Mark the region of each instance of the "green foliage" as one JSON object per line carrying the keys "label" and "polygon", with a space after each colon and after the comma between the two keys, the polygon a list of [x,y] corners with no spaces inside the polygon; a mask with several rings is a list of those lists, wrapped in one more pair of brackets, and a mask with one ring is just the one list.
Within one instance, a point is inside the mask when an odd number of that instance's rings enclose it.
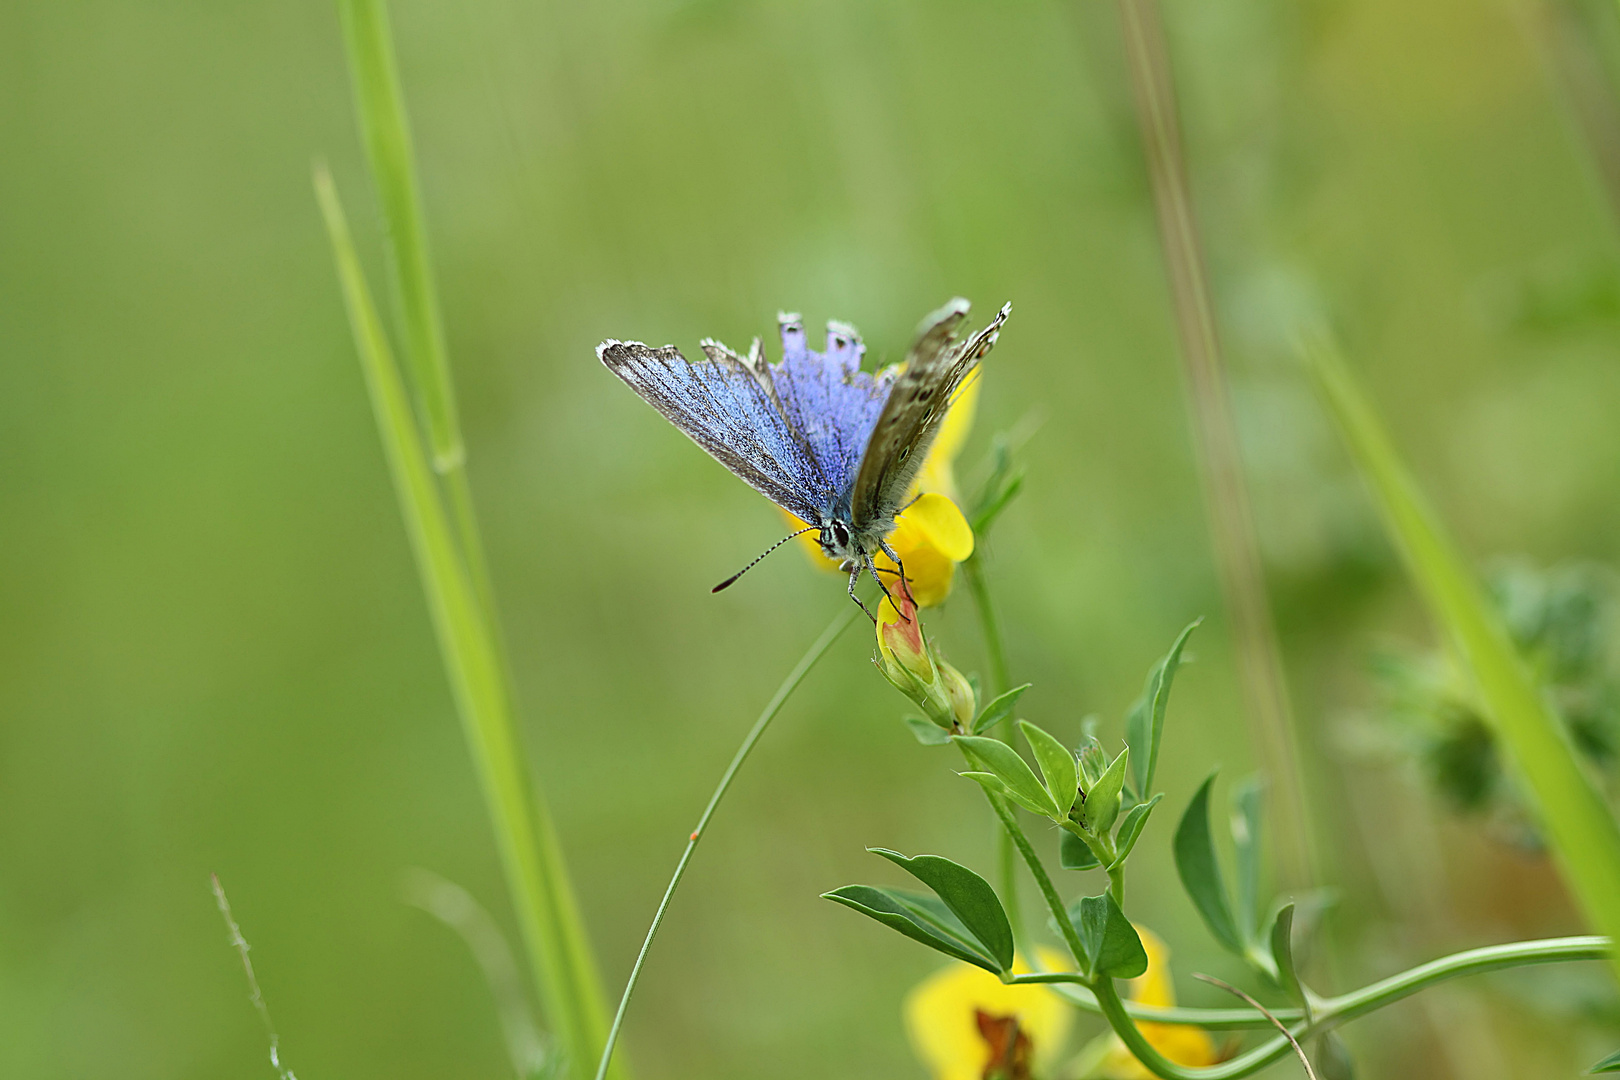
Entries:
{"label": "green foliage", "polygon": [[1320,1080],[1354,1080],[1356,1070],[1352,1056],[1348,1048],[1336,1032],[1329,1031],[1317,1040],[1317,1073]]}
{"label": "green foliage", "polygon": [[976,536],[984,537],[1002,513],[1022,489],[1024,478],[1023,467],[1015,463],[1009,438],[1004,434],[999,434],[992,440],[987,473],[967,517]]}
{"label": "green foliage", "polygon": [[1609,1072],[1620,1072],[1620,1051],[1616,1051],[1595,1064],[1588,1071],[1589,1075]]}
{"label": "green foliage", "polygon": [[970,734],[980,735],[991,729],[1011,715],[1013,709],[1019,699],[1031,684],[1026,683],[1000,694],[986,705],[974,719],[970,727]]}
{"label": "green foliage", "polygon": [[1060,866],[1065,869],[1076,870],[1086,870],[1098,867],[1101,863],[1094,851],[1079,835],[1066,831],[1059,834],[1059,850]]}
{"label": "green foliage", "polygon": [[1014,950],[1013,935],[1004,909],[989,884],[972,871],[948,859],[931,855],[908,857],[889,849],[869,849],[896,864],[933,890],[936,899],[900,891],[851,885],[822,895],[856,910],[934,949],[1001,974],[1012,967]]}
{"label": "green foliage", "polygon": [[[1614,780],[1620,743],[1620,683],[1615,672],[1620,623],[1613,575],[1581,562],[1542,569],[1514,561],[1496,568],[1487,578],[1488,595],[1520,653],[1530,667],[1573,744],[1589,766]],[[1501,762],[1498,742],[1471,683],[1444,652],[1411,649],[1383,657],[1378,669],[1385,692],[1384,712],[1400,750],[1416,755],[1437,792],[1458,812],[1490,814],[1509,823],[1517,834],[1534,837],[1536,829],[1523,792]]]}
{"label": "green foliage", "polygon": [[1235,922],[1210,828],[1208,804],[1215,775],[1211,774],[1198,789],[1183,816],[1174,837],[1175,862],[1180,879],[1209,930],[1219,943],[1235,954],[1244,956],[1244,942]]}
{"label": "green foliage", "polygon": [[1075,755],[1057,739],[1039,727],[1027,721],[1021,720],[1016,724],[1027,740],[1039,766],[1046,791],[1060,818],[1068,816],[1079,791],[1078,769]]}
{"label": "green foliage", "polygon": [[941,953],[999,974],[1002,969],[971,937],[945,905],[936,900],[932,903],[920,894],[862,885],[850,885],[822,894],[825,898],[855,910]]}
{"label": "green foliage", "polygon": [[1191,623],[1180,633],[1169,651],[1150,671],[1143,694],[1131,708],[1126,721],[1126,743],[1137,751],[1132,776],[1134,793],[1140,802],[1150,794],[1156,769],[1169,693],[1189,635],[1202,623],[1200,618]]}
{"label": "green foliage", "polygon": [[1270,956],[1276,970],[1276,981],[1295,1004],[1305,1005],[1306,998],[1295,964],[1292,939],[1295,908],[1294,903],[1286,903],[1277,910],[1269,936]]}
{"label": "green foliage", "polygon": [[1130,753],[1128,747],[1115,758],[1087,792],[1079,811],[1082,826],[1097,836],[1107,835],[1118,817],[1121,803],[1121,795],[1129,763]]}
{"label": "green foliage", "polygon": [[[1481,703],[1529,786],[1553,849],[1559,856],[1568,882],[1590,922],[1612,938],[1620,935],[1620,825],[1586,775],[1565,732],[1462,555],[1426,503],[1371,406],[1340,357],[1327,342],[1318,341],[1313,348],[1314,371],[1386,523],[1437,624],[1441,626],[1478,691]],[[1620,975],[1620,958],[1613,968]]]}
{"label": "green foliage", "polygon": [[1116,838],[1117,852],[1114,865],[1119,866],[1130,856],[1154,808],[1164,797],[1162,792],[1153,795],[1147,802],[1137,804],[1127,812],[1119,827]]}
{"label": "green foliage", "polygon": [[1262,822],[1263,788],[1259,777],[1251,777],[1236,785],[1231,796],[1234,811],[1231,826],[1236,866],[1236,917],[1244,940],[1254,940],[1259,932],[1261,914]]}
{"label": "green foliage", "polygon": [[1082,898],[1069,908],[1069,917],[1084,946],[1086,964],[1084,970],[1089,977],[1132,978],[1142,975],[1146,971],[1148,959],[1138,934],[1111,894]]}
{"label": "green foliage", "polygon": [[901,717],[903,722],[919,743],[930,746],[945,745],[949,744],[951,737],[949,732],[926,718],[912,714]]}
{"label": "green foliage", "polygon": [[969,759],[986,771],[962,773],[992,792],[1004,795],[1033,813],[1056,820],[1065,816],[1059,812],[1055,801],[1020,755],[1010,746],[994,738],[974,736],[953,736],[953,740],[961,747]]}

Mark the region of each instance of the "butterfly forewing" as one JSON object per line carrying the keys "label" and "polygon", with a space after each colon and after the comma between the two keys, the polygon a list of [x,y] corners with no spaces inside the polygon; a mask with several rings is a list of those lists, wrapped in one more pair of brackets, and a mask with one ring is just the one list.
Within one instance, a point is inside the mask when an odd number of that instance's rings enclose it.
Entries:
{"label": "butterfly forewing", "polygon": [[892,527],[894,515],[899,512],[941,426],[956,392],[993,344],[1011,308],[1005,305],[990,325],[964,342],[955,341],[955,331],[966,315],[969,304],[957,298],[924,319],[903,370],[896,379],[866,447],[852,493],[852,527],[859,542],[870,551]]}
{"label": "butterfly forewing", "polygon": [[604,365],[720,463],[772,501],[802,519],[813,522],[837,493],[801,437],[781,413],[762,358],[756,349],[747,359],[711,342],[705,342],[706,362],[690,363],[673,345],[655,349],[638,342],[606,341],[596,350]]}

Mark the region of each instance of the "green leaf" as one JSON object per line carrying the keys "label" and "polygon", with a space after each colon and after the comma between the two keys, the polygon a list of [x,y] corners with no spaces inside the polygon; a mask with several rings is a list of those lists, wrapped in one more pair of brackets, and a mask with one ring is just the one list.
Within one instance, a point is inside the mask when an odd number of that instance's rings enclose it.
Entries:
{"label": "green leaf", "polygon": [[868,849],[899,866],[931,888],[991,958],[1000,964],[1000,971],[1011,970],[1014,954],[1014,942],[1011,927],[1001,902],[988,882],[969,869],[943,857],[932,855],[906,856],[888,849]]}
{"label": "green leaf", "polygon": [[1009,796],[1032,812],[1058,820],[1063,818],[1046,791],[1022,757],[1011,747],[997,739],[975,736],[952,736],[953,740],[964,749],[971,760],[996,777],[1005,787]]}
{"label": "green leaf", "polygon": [[[1320,340],[1309,350],[1318,381],[1382,513],[1389,534],[1396,541],[1435,621],[1444,629],[1534,799],[1539,819],[1570,888],[1595,931],[1620,940],[1620,824],[1580,763],[1567,734],[1532,677],[1464,557],[1425,500],[1354,377],[1329,343]],[[1611,970],[1620,975],[1620,954],[1611,957]]]}
{"label": "green leaf", "polygon": [[1243,938],[1249,941],[1255,940],[1260,930],[1260,876],[1262,860],[1261,842],[1263,785],[1259,777],[1250,777],[1236,786],[1231,795],[1233,810],[1231,829],[1236,857],[1236,912]]}
{"label": "green leaf", "polygon": [[1588,1074],[1596,1074],[1608,1072],[1620,1072],[1620,1051],[1616,1051],[1588,1069]]}
{"label": "green leaf", "polygon": [[994,960],[951,939],[922,920],[900,899],[886,890],[864,885],[850,885],[821,895],[828,899],[857,911],[939,952],[998,974],[1004,969],[998,968]]}
{"label": "green leaf", "polygon": [[1277,912],[1270,933],[1270,953],[1276,968],[1277,982],[1294,1002],[1301,1005],[1305,1005],[1305,995],[1297,974],[1292,947],[1292,930],[1295,907],[1293,903],[1284,904]]}
{"label": "green leaf", "polygon": [[1116,837],[1117,851],[1113,867],[1117,867],[1123,864],[1133,849],[1153,809],[1164,796],[1162,792],[1156,794],[1147,802],[1138,804],[1129,811],[1121,824]]}
{"label": "green leaf", "polygon": [[1211,774],[1197,791],[1182,818],[1174,839],[1174,852],[1178,873],[1187,891],[1214,937],[1228,950],[1239,956],[1244,956],[1243,944],[1234,922],[1208,821],[1208,802],[1215,775]]}
{"label": "green leaf", "polygon": [[972,951],[983,952],[983,948],[961,921],[938,896],[934,894],[896,888],[884,888],[885,893],[902,904],[917,919]]}
{"label": "green leaf", "polygon": [[1114,760],[1093,787],[1086,792],[1082,807],[1082,814],[1089,829],[1095,835],[1105,835],[1117,819],[1121,803],[1121,794],[1128,767],[1130,754],[1128,746]]}
{"label": "green leaf", "polygon": [[1118,978],[1136,978],[1147,970],[1148,957],[1135,929],[1121,911],[1111,894],[1106,893],[1099,896],[1083,898],[1069,909],[1070,918],[1078,933],[1085,951],[1090,975]]}
{"label": "green leaf", "polygon": [[1073,870],[1085,870],[1094,868],[1100,865],[1100,861],[1090,847],[1079,836],[1063,830],[1060,834],[1060,864],[1062,868]]}
{"label": "green leaf", "polygon": [[998,777],[991,773],[974,771],[965,771],[957,775],[973,780],[992,795],[1008,799],[1032,813],[1042,816],[1048,816],[1051,808],[1046,804],[1044,792],[1040,802],[1031,801],[1010,790]]}
{"label": "green leaf", "polygon": [[1133,786],[1139,797],[1145,800],[1151,792],[1162,735],[1163,726],[1171,686],[1180,663],[1183,649],[1190,635],[1202,622],[1201,617],[1188,625],[1180,634],[1165,657],[1155,664],[1149,674],[1143,696],[1133,706],[1127,719],[1126,743],[1134,750]]}
{"label": "green leaf", "polygon": [[925,718],[914,715],[907,715],[901,718],[919,743],[926,745],[944,745],[950,742],[950,732],[942,728]]}
{"label": "green leaf", "polygon": [[1320,1080],[1354,1080],[1355,1073],[1354,1062],[1348,1048],[1336,1032],[1328,1031],[1322,1035],[1318,1041],[1317,1058],[1317,1069]]}
{"label": "green leaf", "polygon": [[1047,792],[1058,809],[1060,818],[1066,818],[1078,794],[1078,770],[1075,755],[1057,739],[1031,722],[1020,720],[1017,725],[1028,742],[1040,768]]}
{"label": "green leaf", "polygon": [[970,730],[973,735],[979,735],[992,728],[1010,715],[1020,696],[1033,685],[1026,683],[1001,694],[987,704],[970,725]]}

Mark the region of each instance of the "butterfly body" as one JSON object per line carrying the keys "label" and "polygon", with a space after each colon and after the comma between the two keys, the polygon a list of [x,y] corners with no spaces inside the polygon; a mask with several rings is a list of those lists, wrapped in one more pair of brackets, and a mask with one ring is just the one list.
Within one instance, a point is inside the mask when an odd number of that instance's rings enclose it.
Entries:
{"label": "butterfly body", "polygon": [[955,332],[969,310],[966,300],[955,299],[924,320],[904,365],[869,374],[859,368],[865,348],[852,326],[829,322],[825,353],[809,350],[802,321],[797,315],[779,315],[783,359],[769,364],[757,338],[746,357],[711,339],[702,342],[705,361],[687,361],[673,345],[655,349],[637,342],[606,341],[596,350],[603,363],[665,417],[740,478],[816,531],[822,551],[851,573],[850,592],[862,568],[876,572],[871,559],[881,550],[894,557],[886,542],[954,396],[994,342],[1011,308],[1005,305],[989,326],[961,342]]}

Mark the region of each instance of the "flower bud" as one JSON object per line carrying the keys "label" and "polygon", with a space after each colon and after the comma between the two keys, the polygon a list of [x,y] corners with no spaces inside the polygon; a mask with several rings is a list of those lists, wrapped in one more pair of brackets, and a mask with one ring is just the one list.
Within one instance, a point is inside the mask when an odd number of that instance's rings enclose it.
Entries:
{"label": "flower bud", "polygon": [[886,597],[881,603],[877,623],[877,641],[885,672],[898,685],[904,682],[888,669],[897,666],[924,685],[932,684],[936,678],[915,606],[908,597],[898,593],[894,598]]}
{"label": "flower bud", "polygon": [[948,731],[955,730],[971,721],[975,698],[971,687],[962,674],[935,658],[925,637],[914,601],[897,589],[893,595],[881,602],[876,629],[879,654],[875,662],[888,681],[924,710],[930,721]]}
{"label": "flower bud", "polygon": [[960,726],[965,729],[969,727],[977,711],[976,696],[971,684],[958,670],[943,661],[939,661],[936,665],[955,719]]}

